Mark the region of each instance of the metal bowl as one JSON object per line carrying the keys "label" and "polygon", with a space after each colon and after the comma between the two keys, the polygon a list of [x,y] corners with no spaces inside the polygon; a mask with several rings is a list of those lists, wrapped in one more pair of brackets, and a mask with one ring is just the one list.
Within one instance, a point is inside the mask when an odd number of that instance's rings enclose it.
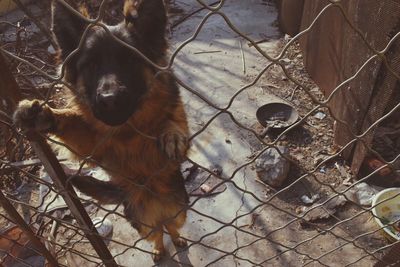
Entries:
{"label": "metal bowl", "polygon": [[285,103],[279,102],[275,102],[273,103],[269,103],[262,106],[257,110],[256,115],[257,119],[262,126],[269,128],[276,129],[280,129],[282,130],[289,127],[295,123],[299,119],[299,115],[296,109],[290,105]]}

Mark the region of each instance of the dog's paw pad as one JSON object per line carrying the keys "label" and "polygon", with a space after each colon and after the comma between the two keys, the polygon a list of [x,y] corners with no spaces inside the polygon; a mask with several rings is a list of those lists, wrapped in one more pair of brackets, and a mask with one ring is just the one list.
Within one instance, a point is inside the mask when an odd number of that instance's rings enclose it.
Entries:
{"label": "dog's paw pad", "polygon": [[186,247],[187,245],[187,241],[184,239],[180,237],[175,239],[174,238],[173,243],[178,247]]}
{"label": "dog's paw pad", "polygon": [[181,161],[185,159],[186,153],[189,145],[187,136],[181,133],[175,132],[168,132],[166,133],[161,135],[159,141],[161,148],[167,155],[170,159],[175,160]]}
{"label": "dog's paw pad", "polygon": [[13,115],[13,120],[15,124],[24,130],[28,130],[47,131],[54,127],[54,118],[52,112],[48,106],[43,104],[40,100],[23,100],[20,101],[16,110]]}

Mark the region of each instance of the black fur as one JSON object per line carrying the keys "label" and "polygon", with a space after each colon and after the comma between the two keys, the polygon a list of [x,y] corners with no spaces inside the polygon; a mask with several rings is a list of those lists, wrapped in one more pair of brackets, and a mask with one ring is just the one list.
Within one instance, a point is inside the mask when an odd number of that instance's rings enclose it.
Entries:
{"label": "black fur", "polygon": [[[86,195],[96,198],[101,204],[119,204],[123,203],[126,193],[123,189],[113,183],[99,180],[90,176],[71,176],[70,181],[74,186],[78,187],[79,191],[80,191]],[[100,190],[101,194],[98,193]]]}
{"label": "black fur", "polygon": [[[115,41],[108,31],[117,38],[136,48],[153,61],[158,62],[162,60],[166,47],[166,41],[164,36],[166,24],[165,8],[162,0],[146,0],[139,8],[139,15],[134,24],[123,22],[114,26],[106,26],[107,30],[99,26],[94,26],[88,31],[81,48],[66,66],[65,80],[73,85],[81,82],[81,86],[75,89],[83,102],[90,106],[92,111],[96,118],[111,126],[121,125],[137,110],[141,99],[148,91],[143,74],[144,67],[153,68],[129,48]],[[77,16],[57,1],[53,1],[53,31],[60,48],[60,59],[65,60],[70,53],[78,47],[83,33],[88,24],[81,18]]]}

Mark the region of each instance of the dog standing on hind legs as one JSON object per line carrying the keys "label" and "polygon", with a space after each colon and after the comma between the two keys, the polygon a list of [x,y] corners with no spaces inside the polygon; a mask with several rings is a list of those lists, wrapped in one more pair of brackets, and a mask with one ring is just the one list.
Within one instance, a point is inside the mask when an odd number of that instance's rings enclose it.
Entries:
{"label": "dog standing on hind legs", "polygon": [[[91,177],[79,176],[73,178],[71,183],[82,192],[105,204],[123,203],[125,215],[132,225],[147,240],[154,242],[154,260],[160,260],[165,252],[163,241],[163,232],[166,228],[176,246],[186,246],[186,241],[180,237],[179,230],[185,222],[188,199],[180,169],[180,163],[186,155],[188,147],[188,129],[186,116],[176,83],[169,75],[162,73],[157,75],[157,70],[128,48],[117,42],[100,25],[89,28],[80,48],[65,65],[64,79],[73,87],[70,103],[65,109],[54,109],[39,100],[24,100],[20,102],[14,114],[14,122],[25,130],[35,130],[49,134],[67,145],[74,152],[71,156],[79,159],[90,156],[108,171],[111,177],[111,182],[103,182]],[[118,25],[106,27],[112,34],[123,41],[136,48],[156,64],[164,64],[167,45],[164,35],[167,20],[163,0],[147,0],[135,1],[127,0],[124,7],[126,19]],[[52,2],[52,30],[59,46],[59,58],[63,61],[78,47],[83,33],[88,24],[57,1]],[[108,138],[103,138],[111,129],[114,133]],[[135,7],[129,8],[129,3],[135,3]]]}

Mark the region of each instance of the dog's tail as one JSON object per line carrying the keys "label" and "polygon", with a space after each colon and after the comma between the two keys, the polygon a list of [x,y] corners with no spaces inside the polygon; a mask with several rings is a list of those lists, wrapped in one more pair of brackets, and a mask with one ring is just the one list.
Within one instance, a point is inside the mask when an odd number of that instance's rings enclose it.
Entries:
{"label": "dog's tail", "polygon": [[102,204],[118,204],[123,203],[125,194],[124,190],[118,186],[110,182],[102,181],[92,177],[93,176],[71,176],[71,182],[73,186],[83,193],[95,199]]}

